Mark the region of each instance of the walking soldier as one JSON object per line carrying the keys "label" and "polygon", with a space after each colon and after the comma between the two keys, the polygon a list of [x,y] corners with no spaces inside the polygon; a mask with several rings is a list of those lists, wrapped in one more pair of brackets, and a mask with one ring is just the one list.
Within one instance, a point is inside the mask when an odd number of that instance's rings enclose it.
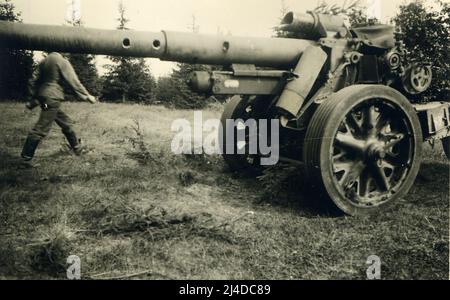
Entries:
{"label": "walking soldier", "polygon": [[77,75],[69,61],[59,53],[53,52],[46,57],[39,65],[36,73],[30,85],[31,101],[26,104],[27,108],[31,110],[40,105],[42,110],[38,121],[29,134],[24,145],[21,156],[23,160],[21,164],[25,167],[32,167],[32,160],[36,150],[41,140],[47,136],[54,122],[60,127],[74,153],[78,155],[82,154],[84,149],[77,137],[73,127],[73,121],[61,110],[61,103],[64,99],[64,90],[62,84],[63,80],[70,86],[78,97],[93,104],[97,102],[96,98],[89,93],[79,80]]}

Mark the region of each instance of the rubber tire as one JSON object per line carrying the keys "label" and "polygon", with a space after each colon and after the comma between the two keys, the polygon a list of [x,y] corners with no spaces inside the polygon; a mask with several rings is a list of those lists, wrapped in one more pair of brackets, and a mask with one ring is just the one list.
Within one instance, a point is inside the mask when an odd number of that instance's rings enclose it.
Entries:
{"label": "rubber tire", "polygon": [[[319,192],[320,197],[324,198],[326,206],[336,208],[349,215],[364,215],[377,212],[391,205],[397,199],[403,197],[407,194],[414,182],[419,171],[421,160],[422,144],[423,140],[421,126],[417,115],[411,103],[399,92],[389,87],[378,85],[355,85],[344,89],[332,95],[322,103],[314,114],[307,129],[303,151],[303,157],[305,164],[307,177],[315,191]],[[381,98],[386,99],[403,108],[408,118],[415,136],[414,149],[415,149],[410,170],[405,181],[396,194],[392,196],[390,200],[377,206],[369,207],[360,207],[355,205],[343,197],[334,184],[330,150],[333,143],[333,139],[328,137],[334,137],[343,118],[352,108],[366,100],[375,98]]]}
{"label": "rubber tire", "polygon": [[450,137],[446,137],[441,140],[444,152],[448,160],[450,160]]}
{"label": "rubber tire", "polygon": [[[221,117],[221,122],[223,131],[223,135],[218,138],[221,144],[221,148],[225,153],[226,145],[226,120],[229,119],[235,120],[241,118],[245,114],[245,110],[248,106],[249,98],[238,95],[234,95],[226,105],[223,113]],[[224,153],[222,156],[232,171],[240,172],[251,176],[260,175],[263,170],[263,166],[256,167],[248,163],[244,155],[229,155]],[[267,104],[264,98],[259,98],[261,99],[256,99],[256,109],[262,110],[266,108]]]}
{"label": "rubber tire", "polygon": [[229,102],[225,105],[225,109],[219,122],[222,124],[223,136],[219,137],[219,140],[221,144],[221,149],[223,149],[223,158],[228,165],[232,171],[241,172],[247,172],[251,173],[259,171],[253,169],[244,156],[240,155],[231,155],[225,153],[226,145],[226,139],[227,133],[226,120],[234,120],[242,118],[243,113],[247,106],[248,101],[249,100],[241,96],[237,95],[231,98]]}

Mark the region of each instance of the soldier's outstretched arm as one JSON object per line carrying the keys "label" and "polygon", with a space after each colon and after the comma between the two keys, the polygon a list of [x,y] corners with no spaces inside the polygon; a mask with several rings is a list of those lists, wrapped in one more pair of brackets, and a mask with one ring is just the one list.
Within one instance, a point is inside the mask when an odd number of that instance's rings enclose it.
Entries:
{"label": "soldier's outstretched arm", "polygon": [[60,66],[60,71],[63,77],[70,86],[78,96],[81,99],[93,103],[97,102],[95,97],[90,94],[80,81],[74,69],[70,63],[70,62],[64,59],[64,61]]}

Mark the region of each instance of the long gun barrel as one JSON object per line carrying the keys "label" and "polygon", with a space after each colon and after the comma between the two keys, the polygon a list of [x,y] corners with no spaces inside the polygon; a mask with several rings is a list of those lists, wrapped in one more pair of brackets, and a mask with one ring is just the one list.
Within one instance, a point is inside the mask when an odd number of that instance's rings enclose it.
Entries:
{"label": "long gun barrel", "polygon": [[[277,29],[284,38],[262,38],[208,35],[167,31],[149,32],[126,30],[104,30],[65,26],[26,25],[18,23],[0,22],[0,48],[8,48],[137,57],[150,57],[168,61],[217,65],[223,66],[220,70],[213,68],[194,71],[186,81],[193,91],[210,95],[235,95],[226,104],[221,120],[219,140],[214,142],[224,153],[224,157],[231,170],[257,174],[262,170],[258,165],[280,155],[285,162],[297,162],[300,158],[306,167],[308,179],[321,194],[328,194],[329,203],[349,214],[369,214],[403,196],[414,182],[420,163],[420,147],[423,140],[433,141],[444,138],[444,148],[450,159],[450,106],[443,102],[420,104],[409,104],[407,97],[418,101],[433,82],[432,66],[412,60],[400,37],[391,26],[381,24],[351,28],[346,17],[309,12],[307,14],[288,12]],[[267,126],[267,120],[278,120],[282,128]]]}
{"label": "long gun barrel", "polygon": [[158,58],[165,61],[170,61],[219,65],[244,64],[250,64],[262,67],[291,68],[295,66],[304,50],[309,46],[316,43],[312,41],[295,39],[223,36],[166,31],[158,32],[151,32],[127,30],[103,30],[78,27],[58,26],[24,24],[0,21],[0,46],[9,48],[77,53],[86,53],[104,55]]}

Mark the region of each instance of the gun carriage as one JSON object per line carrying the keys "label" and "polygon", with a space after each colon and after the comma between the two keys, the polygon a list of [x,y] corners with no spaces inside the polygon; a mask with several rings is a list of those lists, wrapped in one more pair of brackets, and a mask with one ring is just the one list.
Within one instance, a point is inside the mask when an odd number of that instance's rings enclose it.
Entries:
{"label": "gun carriage", "polygon": [[[261,38],[208,35],[167,31],[157,32],[146,32],[126,30],[105,30],[0,22],[0,46],[10,48],[139,57],[151,57],[163,60],[199,64],[222,65],[223,71],[194,72],[188,83],[195,92],[216,95],[232,95],[225,108],[222,118],[224,130],[239,131],[239,126],[227,128],[225,120],[280,119],[280,145],[281,161],[304,163],[308,180],[321,197],[348,214],[355,215],[376,212],[406,195],[414,182],[419,170],[424,141],[442,140],[446,154],[450,159],[450,134],[449,103],[443,101],[420,104],[410,101],[430,88],[432,81],[432,69],[430,65],[410,61],[406,50],[392,27],[384,24],[350,29],[343,17],[312,13],[300,14],[288,12],[278,29],[290,38]],[[224,154],[224,158],[233,170],[245,172],[260,172],[261,154],[246,153],[247,146],[233,141],[234,154]]]}

